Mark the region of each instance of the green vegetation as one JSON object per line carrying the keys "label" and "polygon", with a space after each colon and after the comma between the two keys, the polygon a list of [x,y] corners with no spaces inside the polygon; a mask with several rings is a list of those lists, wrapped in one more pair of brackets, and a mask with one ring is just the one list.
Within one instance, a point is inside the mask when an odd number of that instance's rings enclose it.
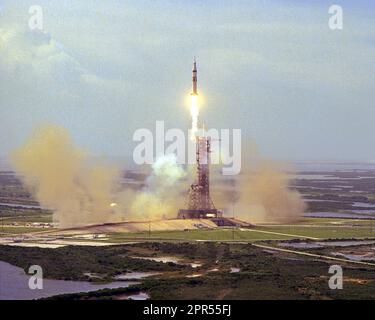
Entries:
{"label": "green vegetation", "polygon": [[11,208],[6,206],[1,206],[0,204],[0,217],[4,217],[5,219],[9,219],[28,218],[32,218],[32,219],[37,217],[44,216],[49,217],[50,219],[52,218],[52,214],[51,212],[47,210],[37,209],[30,209],[19,207],[15,207]]}
{"label": "green vegetation", "polygon": [[[0,224],[0,237],[2,232],[5,236],[9,236],[11,234],[18,234],[16,235],[22,234],[33,233],[37,232],[46,231],[46,229],[44,228],[33,227],[17,226],[9,226],[11,227],[6,226],[2,227]],[[49,229],[47,230],[51,230],[53,229]]]}
{"label": "green vegetation", "polygon": [[86,292],[70,294],[65,294],[54,296],[53,297],[40,299],[41,300],[85,300],[89,299],[112,300],[117,296],[126,294],[127,295],[136,294],[141,291],[139,286],[131,286],[131,287],[111,289],[104,289],[92,292]]}
{"label": "green vegetation", "polygon": [[[352,265],[345,267],[344,290],[330,290],[327,283],[330,276],[328,272],[329,263],[308,258],[287,254],[272,254],[248,244],[190,243],[143,243],[135,245],[127,246],[129,254],[168,255],[176,255],[202,262],[203,266],[197,269],[182,269],[178,272],[166,272],[156,278],[144,279],[140,284],[127,288],[109,290],[109,289],[94,292],[59,296],[51,299],[115,299],[119,296],[142,291],[148,293],[152,299],[375,299],[375,290],[373,274],[374,270],[369,268],[357,268]],[[241,268],[239,273],[229,273],[231,267]],[[195,278],[185,277],[194,273],[201,275]],[[111,250],[106,247],[104,251]]]}
{"label": "green vegetation", "polygon": [[130,270],[137,271],[176,271],[191,267],[181,265],[176,265],[172,263],[167,264],[147,260],[131,258],[131,251],[125,246],[96,247],[70,246],[53,249],[30,247],[32,248],[0,246],[0,260],[22,268],[26,271],[30,265],[39,265],[43,267],[44,275],[48,278],[67,280],[83,280],[98,281],[98,279],[88,277],[83,273],[95,273],[103,275],[102,280],[107,281],[111,280],[113,276],[126,272]]}
{"label": "green vegetation", "polygon": [[245,241],[274,240],[280,240],[291,239],[294,237],[285,236],[246,231],[242,231],[238,229],[218,229],[214,230],[199,230],[177,231],[155,231],[150,233],[146,232],[130,233],[114,233],[109,235],[109,242],[122,242],[123,240],[136,239],[150,239],[157,240],[155,239],[168,240],[201,240],[224,241],[240,240]]}
{"label": "green vegetation", "polygon": [[41,214],[37,213],[32,213],[34,214],[25,214],[27,215],[21,214],[15,215],[8,217],[0,218],[0,219],[4,219],[4,223],[16,223],[26,225],[24,224],[37,222],[46,223],[51,223],[52,221],[52,214],[48,213]]}
{"label": "green vegetation", "polygon": [[302,225],[317,225],[321,226],[325,225],[334,226],[353,226],[351,225],[360,226],[366,226],[370,227],[374,225],[375,225],[375,222],[370,220],[351,219],[333,218],[305,218],[299,223]]}

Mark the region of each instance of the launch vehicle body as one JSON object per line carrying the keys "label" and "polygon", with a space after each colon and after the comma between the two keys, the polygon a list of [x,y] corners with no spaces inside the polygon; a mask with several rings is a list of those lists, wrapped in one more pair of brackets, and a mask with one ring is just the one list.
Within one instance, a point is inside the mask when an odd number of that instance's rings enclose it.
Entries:
{"label": "launch vehicle body", "polygon": [[[211,138],[204,135],[195,134],[194,136],[196,145],[196,178],[189,191],[187,202],[187,209],[180,209],[178,213],[178,218],[183,219],[205,219],[209,218],[213,219],[222,218],[222,210],[216,209],[210,196],[210,185],[209,178],[211,143]],[[197,127],[197,117],[199,113],[198,109],[197,98],[198,94],[197,87],[197,69],[195,57],[194,59],[192,74],[192,110],[193,110],[192,114],[196,115],[195,124]]]}
{"label": "launch vehicle body", "polygon": [[197,88],[197,73],[196,60],[194,59],[192,74],[192,91],[191,95],[198,95]]}

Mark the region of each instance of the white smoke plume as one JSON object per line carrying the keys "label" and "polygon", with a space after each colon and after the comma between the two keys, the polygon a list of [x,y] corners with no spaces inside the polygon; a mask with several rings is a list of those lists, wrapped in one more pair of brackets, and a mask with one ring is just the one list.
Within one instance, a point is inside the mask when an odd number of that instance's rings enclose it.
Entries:
{"label": "white smoke plume", "polygon": [[146,181],[146,186],[140,191],[133,191],[127,190],[120,195],[119,200],[119,207],[127,213],[127,218],[133,220],[147,220],[171,218],[175,218],[179,208],[184,205],[184,192],[186,188],[185,184],[181,183],[181,179],[185,178],[188,174],[177,163],[177,157],[173,154],[169,154],[164,156],[159,157],[152,166],[152,172]]}

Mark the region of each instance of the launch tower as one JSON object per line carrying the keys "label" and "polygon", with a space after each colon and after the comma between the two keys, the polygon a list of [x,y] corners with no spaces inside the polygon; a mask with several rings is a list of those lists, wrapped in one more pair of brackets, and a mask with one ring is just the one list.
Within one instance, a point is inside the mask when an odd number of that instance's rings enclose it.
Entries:
{"label": "launch tower", "polygon": [[[214,218],[218,218],[222,216],[222,212],[220,210],[216,209],[210,196],[210,187],[209,174],[210,164],[211,142],[211,138],[206,136],[201,136],[197,135],[195,138],[196,148],[196,180],[191,186],[189,191],[187,203],[187,209],[180,209],[178,213],[178,218],[185,219]],[[192,95],[198,95],[197,90],[197,73],[196,62],[194,58],[193,71],[193,87]]]}

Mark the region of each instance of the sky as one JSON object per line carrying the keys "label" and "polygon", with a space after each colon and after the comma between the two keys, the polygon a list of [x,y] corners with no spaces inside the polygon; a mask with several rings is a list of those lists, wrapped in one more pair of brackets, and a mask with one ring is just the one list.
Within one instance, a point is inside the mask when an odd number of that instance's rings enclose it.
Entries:
{"label": "sky", "polygon": [[[268,157],[295,160],[375,160],[375,23],[375,1],[234,1],[192,0],[120,1],[0,0],[0,156],[6,156],[23,144],[36,127],[45,124],[55,124],[67,128],[75,142],[96,156],[131,156],[135,145],[131,138],[137,128],[155,129],[155,120],[164,120],[167,128],[181,128],[185,130],[191,125],[185,100],[191,90],[191,72],[193,56],[197,56],[198,70],[198,88],[204,99],[201,115],[208,127],[241,129],[243,140],[254,141],[262,154]],[[342,6],[344,11],[344,29],[333,31],[328,28],[328,8],[334,3]],[[31,31],[28,26],[30,5],[40,5],[43,10],[43,32]]]}

